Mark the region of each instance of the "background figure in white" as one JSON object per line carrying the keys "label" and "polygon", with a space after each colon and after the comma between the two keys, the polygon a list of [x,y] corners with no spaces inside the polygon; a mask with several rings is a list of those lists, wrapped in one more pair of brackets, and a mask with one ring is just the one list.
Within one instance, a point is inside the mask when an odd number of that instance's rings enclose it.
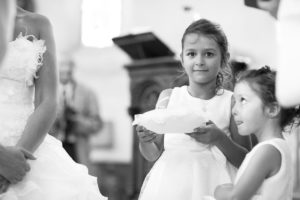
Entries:
{"label": "background figure in white", "polygon": [[[279,103],[285,107],[292,107],[300,104],[300,92],[299,87],[300,81],[299,77],[300,73],[300,65],[298,48],[300,45],[300,0],[273,0],[269,1],[257,0],[258,2],[261,1],[261,6],[263,6],[271,13],[277,12],[277,23],[278,59],[279,66],[277,68],[276,93]],[[288,141],[292,151],[293,160],[295,172],[295,196],[300,197],[300,145],[299,126],[297,129],[293,129],[293,133],[288,133],[284,135],[287,140]]]}
{"label": "background figure in white", "polygon": [[18,7],[15,21],[14,40],[9,43],[7,54],[0,71],[0,123],[0,144],[8,146],[15,146],[19,148],[23,148],[35,155],[37,159],[29,162],[31,169],[20,183],[12,185],[8,182],[2,182],[1,187],[9,186],[7,192],[1,194],[1,200],[10,200],[14,199],[23,200],[69,200],[78,199],[82,200],[93,199],[107,199],[100,194],[97,184],[96,178],[89,176],[87,168],[74,162],[63,149],[60,141],[47,134],[55,118],[57,102],[57,77],[55,51],[55,43],[53,37],[51,24],[46,17],[34,13],[28,12]]}
{"label": "background figure in white", "polygon": [[294,106],[300,103],[300,90],[297,88],[300,83],[299,75],[300,73],[300,68],[298,67],[300,63],[298,58],[300,54],[297,48],[300,44],[300,0],[257,0],[253,1],[255,8],[256,7],[270,13],[270,15],[276,19],[277,31],[277,41],[278,57],[274,57],[274,59],[277,59],[278,66],[270,66],[275,67],[278,73],[276,83],[277,84],[276,91],[276,95],[278,99],[279,103],[286,107],[289,106]]}
{"label": "background figure in white", "polygon": [[300,81],[299,77],[300,73],[300,66],[298,45],[300,47],[300,0],[281,0],[278,15],[278,21],[277,28],[279,52],[279,67],[277,68],[278,74],[276,83],[277,87],[276,94],[280,103],[284,106],[295,106],[300,104],[300,92],[299,87]]}

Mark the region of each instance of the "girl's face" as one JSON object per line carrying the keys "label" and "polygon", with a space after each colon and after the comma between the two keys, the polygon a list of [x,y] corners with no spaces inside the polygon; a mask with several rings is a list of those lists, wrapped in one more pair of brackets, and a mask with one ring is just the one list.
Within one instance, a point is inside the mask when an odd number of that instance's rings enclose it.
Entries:
{"label": "girl's face", "polygon": [[211,38],[204,35],[200,35],[195,33],[186,34],[183,45],[183,50],[181,56],[182,64],[189,78],[189,80],[198,83],[207,83],[215,80],[219,71],[221,68],[221,62],[222,58],[220,49],[217,43]]}
{"label": "girl's face", "polygon": [[242,81],[235,86],[234,93],[234,97],[235,103],[232,111],[234,118],[235,121],[237,125],[238,129],[240,135],[247,135],[260,132],[263,128],[267,118],[264,113],[263,104],[263,103],[259,96],[251,88],[245,81]]}

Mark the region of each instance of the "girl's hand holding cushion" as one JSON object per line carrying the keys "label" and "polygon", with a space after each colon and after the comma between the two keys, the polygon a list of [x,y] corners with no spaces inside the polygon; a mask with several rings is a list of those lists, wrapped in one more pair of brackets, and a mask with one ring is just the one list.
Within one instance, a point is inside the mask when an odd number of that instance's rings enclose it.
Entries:
{"label": "girl's hand holding cushion", "polygon": [[199,127],[194,129],[194,132],[190,133],[187,133],[187,134],[199,142],[206,144],[216,144],[224,134],[222,132],[212,121],[209,121],[205,124],[207,125],[201,126]]}
{"label": "girl's hand holding cushion", "polygon": [[0,175],[0,194],[5,193],[9,187],[10,183],[7,179]]}
{"label": "girl's hand holding cushion", "polygon": [[156,139],[157,135],[156,133],[149,130],[142,126],[137,125],[136,128],[137,134],[139,138],[139,141],[145,143],[152,142]]}

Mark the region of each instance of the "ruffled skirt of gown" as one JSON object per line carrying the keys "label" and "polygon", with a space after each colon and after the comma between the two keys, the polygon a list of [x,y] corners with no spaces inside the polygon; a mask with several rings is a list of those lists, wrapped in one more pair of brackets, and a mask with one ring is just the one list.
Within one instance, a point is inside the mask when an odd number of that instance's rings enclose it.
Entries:
{"label": "ruffled skirt of gown", "polygon": [[0,200],[96,200],[107,199],[101,195],[99,191],[96,178],[88,175],[88,171],[85,166],[75,163],[64,150],[60,141],[48,135],[35,153],[37,160],[29,161],[30,163],[31,169],[25,177],[22,182],[15,185],[11,185],[8,191],[0,196]]}
{"label": "ruffled skirt of gown", "polygon": [[[86,167],[73,161],[72,159],[63,148],[61,141],[49,135],[47,135],[42,143],[34,153],[36,160],[27,160],[30,164],[31,170],[26,175],[22,181],[14,185],[10,185],[9,189],[7,192],[0,195],[0,200],[103,200],[108,198],[102,196],[99,190],[96,177],[90,176]],[[0,115],[0,143],[5,146],[13,146],[17,142],[31,112],[31,109],[24,106],[13,106],[5,105],[5,107],[0,105],[2,115]]]}

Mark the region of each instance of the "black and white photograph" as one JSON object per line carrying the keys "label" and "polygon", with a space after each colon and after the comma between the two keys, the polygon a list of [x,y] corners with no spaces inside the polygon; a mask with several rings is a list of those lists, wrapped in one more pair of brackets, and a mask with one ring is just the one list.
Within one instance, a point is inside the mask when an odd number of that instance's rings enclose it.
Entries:
{"label": "black and white photograph", "polygon": [[300,0],[94,0],[0,0],[0,200],[300,200],[300,50]]}

